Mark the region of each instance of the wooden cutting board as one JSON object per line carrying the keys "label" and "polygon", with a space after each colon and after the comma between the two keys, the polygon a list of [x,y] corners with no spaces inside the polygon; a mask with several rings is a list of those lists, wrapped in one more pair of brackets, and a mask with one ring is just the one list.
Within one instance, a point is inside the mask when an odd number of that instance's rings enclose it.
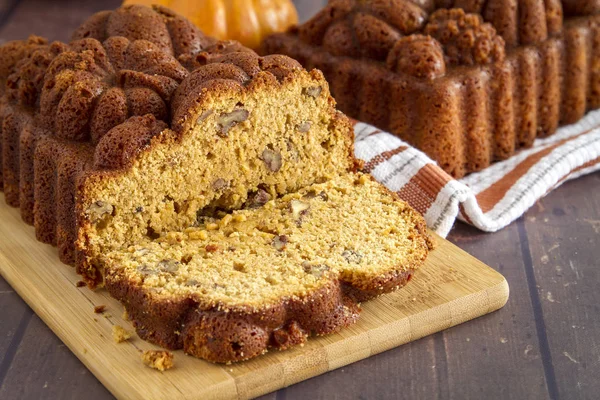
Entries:
{"label": "wooden cutting board", "polygon": [[[175,352],[175,367],[163,373],[144,366],[141,361],[140,350],[157,348],[135,336],[129,341],[117,345],[112,339],[112,326],[117,324],[132,331],[132,325],[122,318],[123,308],[103,290],[96,291],[75,287],[79,279],[72,268],[60,263],[55,248],[36,242],[33,228],[23,223],[17,210],[6,206],[0,194],[0,273],[67,346],[116,397],[122,399],[203,399],[252,398],[290,385],[464,322],[499,309],[507,302],[509,290],[506,280],[498,273],[444,239],[437,238],[438,247],[430,255],[424,267],[416,273],[408,286],[396,292],[365,303],[359,322],[337,334],[310,339],[306,345],[282,352],[274,351],[251,361],[230,365],[215,365],[186,355],[181,351]],[[94,306],[106,305],[105,314],[94,314]]]}

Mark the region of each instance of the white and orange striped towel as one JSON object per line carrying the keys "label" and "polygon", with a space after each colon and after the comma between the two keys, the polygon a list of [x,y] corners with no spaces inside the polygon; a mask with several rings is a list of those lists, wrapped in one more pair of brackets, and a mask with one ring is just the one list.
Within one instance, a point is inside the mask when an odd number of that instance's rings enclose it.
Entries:
{"label": "white and orange striped towel", "polygon": [[365,161],[365,170],[423,214],[429,227],[445,238],[457,218],[485,231],[496,231],[506,226],[518,218],[540,198],[566,181],[600,169],[600,109],[589,113],[576,124],[563,127],[550,137],[536,140],[532,148],[523,150],[507,160],[496,163],[486,169],[457,180],[448,175],[423,153],[392,135],[361,122],[355,123],[356,156]]}

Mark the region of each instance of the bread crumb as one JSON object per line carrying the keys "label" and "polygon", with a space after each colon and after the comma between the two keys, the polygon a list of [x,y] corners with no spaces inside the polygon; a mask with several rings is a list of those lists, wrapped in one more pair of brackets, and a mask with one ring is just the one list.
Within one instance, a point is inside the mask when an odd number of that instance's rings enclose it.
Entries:
{"label": "bread crumb", "polygon": [[130,339],[132,335],[131,332],[118,325],[113,325],[112,329],[113,337],[114,341],[117,343],[121,343]]}
{"label": "bread crumb", "polygon": [[129,321],[129,315],[127,311],[125,309],[122,315],[122,319],[126,321]]}
{"label": "bread crumb", "polygon": [[233,217],[234,221],[237,222],[243,222],[247,220],[247,218],[245,214],[235,214]]}
{"label": "bread crumb", "polygon": [[112,317],[113,316],[109,313],[104,313],[103,316],[104,318],[108,318],[107,319]]}
{"label": "bread crumb", "polygon": [[81,280],[76,283],[76,287],[82,287],[86,286],[86,283],[83,281]]}
{"label": "bread crumb", "polygon": [[564,357],[566,357],[572,362],[576,364],[577,364],[581,363],[573,357],[567,352],[566,351],[562,353],[566,356]]}
{"label": "bread crumb", "polygon": [[104,312],[106,310],[106,306],[104,305],[99,305],[94,307],[94,313],[95,313],[99,314]]}
{"label": "bread crumb", "polygon": [[146,365],[151,368],[157,369],[162,372],[169,369],[173,367],[173,353],[168,351],[154,350],[144,350],[141,356],[142,362]]}
{"label": "bread crumb", "polygon": [[189,238],[192,240],[206,240],[208,237],[208,235],[206,231],[202,230],[198,231],[193,231],[188,234]]}
{"label": "bread crumb", "polygon": [[87,349],[85,348],[83,348],[82,352],[83,350],[83,354],[87,354]]}

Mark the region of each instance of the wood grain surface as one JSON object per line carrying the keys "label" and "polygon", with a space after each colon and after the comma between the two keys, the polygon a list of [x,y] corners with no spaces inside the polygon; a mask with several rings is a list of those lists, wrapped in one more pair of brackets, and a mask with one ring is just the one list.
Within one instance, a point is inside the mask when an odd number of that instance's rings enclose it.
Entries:
{"label": "wood grain surface", "polygon": [[[506,306],[497,312],[316,377],[263,397],[262,400],[332,399],[597,399],[600,392],[600,295],[598,273],[600,250],[600,173],[595,173],[565,184],[534,205],[522,218],[500,232],[487,234],[459,222],[448,237],[451,241],[503,274],[511,286],[511,297]],[[111,394],[104,387],[0,277],[0,399],[111,399]],[[0,0],[0,42],[24,37],[33,32],[54,39],[67,40],[69,32],[94,11],[116,7],[120,1],[61,0]],[[324,4],[326,0],[296,0],[301,19],[307,19]]]}
{"label": "wood grain surface", "polygon": [[[268,393],[379,353],[499,309],[508,301],[508,286],[504,277],[444,239],[438,238],[436,248],[406,288],[363,304],[363,312],[358,323],[335,334],[312,339],[304,346],[281,352],[272,352],[251,361],[232,365],[216,365],[187,356],[181,351],[175,352],[176,368],[163,374],[142,365],[140,351],[156,347],[136,337],[122,344],[116,344],[112,337],[112,326],[117,325],[132,331],[131,323],[122,319],[123,307],[104,290],[93,291],[75,286],[80,279],[73,269],[60,263],[54,248],[36,241],[33,228],[22,223],[18,210],[3,204],[0,196],[0,273],[37,314],[104,385],[119,399],[245,399]],[[36,329],[32,328],[22,340],[36,340]],[[106,312],[99,314],[94,312],[97,306],[105,306]],[[38,353],[34,359],[43,360],[43,356]]]}

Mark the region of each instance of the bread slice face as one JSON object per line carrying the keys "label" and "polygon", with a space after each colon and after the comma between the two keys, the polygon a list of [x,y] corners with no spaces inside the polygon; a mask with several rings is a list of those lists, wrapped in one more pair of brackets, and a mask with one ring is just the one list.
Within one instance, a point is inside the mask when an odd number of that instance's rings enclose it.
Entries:
{"label": "bread slice face", "polygon": [[[279,63],[279,70],[267,69],[267,63],[249,79],[247,60],[261,60],[254,54],[235,53],[238,58],[229,63],[217,62],[198,69],[182,82],[172,101],[174,123],[170,129],[150,121],[128,121],[104,136],[97,147],[94,162],[96,167],[81,179],[78,206],[80,264],[79,271],[92,285],[102,284],[102,266],[95,256],[147,238],[154,238],[165,232],[184,229],[197,223],[198,216],[209,209],[236,210],[253,201],[263,201],[292,192],[315,182],[324,181],[352,169],[355,162],[352,155],[352,132],[348,119],[336,110],[325,80],[319,71],[307,72],[296,65]],[[140,153],[127,156],[128,146]]]}
{"label": "bread slice face", "polygon": [[202,219],[198,225],[179,232],[169,232],[154,240],[148,240],[103,256],[106,289],[123,303],[141,337],[168,348],[182,348],[189,354],[215,362],[230,362],[244,360],[266,352],[268,348],[285,348],[304,342],[307,336],[334,332],[356,321],[359,313],[359,302],[393,290],[407,283],[415,269],[423,264],[431,244],[422,217],[409,206],[366,175],[351,172],[319,184],[314,184],[266,203],[261,207],[240,210]]}

